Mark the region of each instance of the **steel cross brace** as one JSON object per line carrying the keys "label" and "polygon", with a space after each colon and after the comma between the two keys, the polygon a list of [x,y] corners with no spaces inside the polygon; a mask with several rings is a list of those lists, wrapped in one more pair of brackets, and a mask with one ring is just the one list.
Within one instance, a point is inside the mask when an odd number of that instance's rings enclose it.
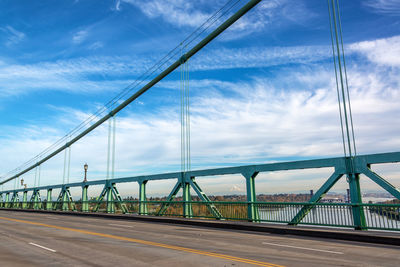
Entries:
{"label": "steel cross brace", "polygon": [[107,181],[99,197],[98,198],[97,203],[93,211],[97,212],[101,205],[104,198],[106,197],[106,212],[109,213],[115,213],[115,204],[118,203],[123,213],[128,213],[128,209],[122,199],[116,187],[116,184],[111,182],[112,181]]}
{"label": "steel cross brace", "polygon": [[34,190],[30,199],[29,204],[29,208],[34,209],[41,209],[42,206],[40,194],[40,191],[36,189],[37,190]]}
{"label": "steel cross brace", "polygon": [[12,208],[18,208],[19,200],[18,192],[15,191],[12,196],[10,206]]}
{"label": "steel cross brace", "polygon": [[56,203],[53,204],[53,209],[55,210],[60,207],[64,211],[71,210],[69,209],[76,211],[76,207],[74,202],[73,201],[69,188],[70,187],[64,186],[63,186],[61,191],[57,199]]}
{"label": "steel cross brace", "polygon": [[179,191],[182,187],[182,182],[180,181],[178,181],[175,185],[174,187],[168,196],[166,202],[164,202],[159,210],[156,215],[159,216],[164,215],[166,211],[170,205],[170,202],[175,198]]}
{"label": "steel cross brace", "polygon": [[[344,174],[346,175],[350,190],[350,195],[352,207],[353,221],[356,230],[361,230],[366,229],[366,221],[363,209],[358,204],[362,203],[360,184],[360,174],[364,174],[382,188],[395,197],[400,200],[400,190],[395,187],[383,178],[370,169],[370,165],[367,161],[368,157],[356,157],[352,158],[346,158],[343,166],[336,166],[335,171],[327,181],[322,186],[313,197],[309,201],[310,205],[304,206],[292,220],[289,224],[292,225],[297,225],[320,200]],[[376,163],[384,163],[379,161],[379,155],[376,160],[373,154],[369,158],[372,162],[377,161]]]}
{"label": "steel cross brace", "polygon": [[181,189],[183,189],[183,216],[189,218],[193,216],[193,211],[191,201],[190,188],[192,187],[200,199],[204,201],[212,215],[218,219],[222,219],[222,215],[208,197],[202,190],[195,180],[195,177],[191,177],[188,173],[182,173],[179,181],[177,182],[167,198],[167,202],[162,204],[160,209],[156,215],[163,215],[166,211],[170,205],[173,200]]}
{"label": "steel cross brace", "polygon": [[209,210],[213,215],[215,217],[218,219],[222,219],[223,217],[223,216],[216,207],[211,201],[208,197],[202,190],[200,187],[193,178],[191,180],[190,178],[190,183],[192,186],[194,190],[200,198],[201,200],[205,202]]}
{"label": "steel cross brace", "polygon": [[309,201],[310,205],[304,206],[295,216],[288,225],[296,225],[301,222],[301,221],[315,205],[312,205],[320,201],[323,197],[334,185],[343,175],[335,171],[328,179],[319,189],[313,196]]}

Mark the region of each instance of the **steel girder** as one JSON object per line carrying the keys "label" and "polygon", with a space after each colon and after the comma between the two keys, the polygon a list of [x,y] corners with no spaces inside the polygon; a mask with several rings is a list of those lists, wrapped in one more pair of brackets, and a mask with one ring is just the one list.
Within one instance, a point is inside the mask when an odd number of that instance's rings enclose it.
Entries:
{"label": "steel girder", "polygon": [[[400,191],[381,176],[371,170],[371,164],[395,163],[400,161],[400,152],[362,155],[351,158],[344,157],[297,161],[263,164],[211,169],[150,175],[93,181],[82,183],[73,183],[61,185],[53,185],[22,189],[0,191],[1,206],[9,208],[16,205],[18,193],[23,193],[23,199],[21,207],[38,209],[42,207],[39,190],[47,190],[46,209],[53,209],[60,207],[64,210],[76,210],[69,189],[71,187],[82,187],[82,211],[89,211],[87,192],[89,185],[105,184],[104,188],[99,198],[101,202],[106,196],[107,202],[106,212],[115,212],[115,203],[120,204],[122,212],[128,212],[116,187],[116,183],[139,182],[139,214],[144,215],[148,214],[146,199],[146,185],[149,180],[178,179],[167,200],[172,201],[180,190],[183,189],[184,217],[191,217],[192,213],[190,189],[194,190],[201,200],[205,202],[212,215],[216,218],[223,218],[223,216],[202,190],[196,181],[195,177],[237,174],[242,174],[246,180],[248,211],[248,220],[256,222],[260,220],[256,204],[256,194],[255,179],[260,172],[269,172],[287,170],[322,168],[330,167],[334,168],[334,172],[309,201],[310,205],[302,208],[293,218],[289,224],[297,225],[332,187],[341,177],[345,176],[349,184],[351,202],[352,206],[353,222],[357,229],[365,229],[365,218],[362,209],[356,205],[362,203],[360,188],[360,175],[363,174],[398,199],[400,199]],[[52,204],[51,197],[52,189],[62,188],[56,203]],[[168,208],[168,204],[163,204],[157,215],[163,215]],[[27,195],[28,191],[32,191],[32,198],[27,202]],[[98,209],[99,202],[94,212]],[[13,195],[10,201],[10,194]]]}

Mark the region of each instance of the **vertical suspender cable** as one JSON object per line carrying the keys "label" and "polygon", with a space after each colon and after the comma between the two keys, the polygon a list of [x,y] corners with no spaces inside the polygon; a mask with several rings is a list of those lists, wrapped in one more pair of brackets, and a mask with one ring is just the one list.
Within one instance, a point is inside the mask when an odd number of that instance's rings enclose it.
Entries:
{"label": "vertical suspender cable", "polygon": [[348,147],[349,156],[351,157],[352,155],[352,148],[350,139],[349,126],[348,117],[347,112],[346,97],[344,89],[343,75],[342,70],[342,65],[341,61],[339,43],[338,38],[337,20],[335,7],[334,2],[336,0],[332,0],[333,21],[333,23],[335,31],[335,38],[337,54],[338,63],[340,79],[341,88],[341,92],[343,101],[343,109],[345,120],[346,131]]}
{"label": "vertical suspender cable", "polygon": [[38,169],[36,166],[35,170],[34,181],[34,187],[36,187],[37,181],[37,173]]}
{"label": "vertical suspender cable", "polygon": [[37,185],[39,188],[40,184],[41,172],[41,165],[39,165],[38,168],[38,178]]}
{"label": "vertical suspender cable", "polygon": [[65,184],[66,173],[66,169],[67,161],[66,163],[67,159],[67,147],[64,151],[64,162],[63,177],[63,184]]}
{"label": "vertical suspender cable", "polygon": [[339,3],[339,1],[338,0],[336,1],[337,7],[338,18],[339,26],[339,31],[341,43],[342,55],[344,71],[345,75],[345,79],[347,94],[348,103],[350,119],[353,142],[354,155],[357,155],[357,153],[355,141],[355,136],[353,123],[352,112],[350,97],[349,90],[347,72],[345,57],[344,47],[343,42],[343,37],[341,19]]}
{"label": "vertical suspender cable", "polygon": [[115,143],[116,125],[116,116],[115,114],[112,118],[113,122],[112,143],[112,151],[111,168],[111,179],[115,178],[114,177],[115,165]]}
{"label": "vertical suspender cable", "polygon": [[[335,65],[335,69],[337,88],[339,87],[339,80],[340,82],[340,93],[339,93],[343,107],[340,106],[340,98],[339,101],[339,105],[341,117],[343,111],[344,122],[341,118],[342,129],[345,128],[345,132],[343,129],[342,132],[342,136],[345,140],[343,132],[347,133],[346,134],[346,141],[342,144],[344,144],[345,155],[346,157],[346,142],[347,144],[348,157],[353,157],[352,149],[356,154],[356,149],[352,116],[351,111],[350,98],[347,79],[347,72],[344,64],[344,52],[342,35],[342,31],[340,19],[339,9],[337,9],[339,6],[338,0],[328,0],[329,13],[330,15],[332,46]],[[333,39],[333,34],[335,38],[335,45]],[[346,83],[346,93],[345,90],[345,86],[344,79]],[[345,79],[343,76],[343,71],[345,74]],[[337,58],[337,66],[335,60]],[[343,62],[343,68],[342,65],[342,60]],[[334,29],[334,34],[332,33]]]}
{"label": "vertical suspender cable", "polygon": [[191,169],[191,160],[190,141],[190,100],[189,81],[189,61],[188,59],[185,63],[186,69],[186,80],[185,78],[186,86],[186,140],[187,156],[187,160],[186,158],[187,164],[187,170],[190,171]]}
{"label": "vertical suspender cable", "polygon": [[108,128],[108,142],[107,159],[107,168],[106,179],[108,180],[110,177],[110,158],[111,142],[111,128],[112,124],[111,119],[109,119]]}
{"label": "vertical suspender cable", "polygon": [[339,90],[338,75],[337,70],[336,59],[336,55],[334,47],[333,34],[333,29],[331,11],[329,0],[327,0],[328,4],[329,17],[330,27],[331,41],[332,49],[332,53],[334,64],[335,75],[336,83],[336,88],[338,101],[340,118],[341,130],[342,136],[342,140],[344,153],[345,157],[347,155],[346,148],[345,139],[345,135],[343,125],[343,121],[341,104],[341,100]]}
{"label": "vertical suspender cable", "polygon": [[69,146],[68,148],[67,155],[68,153],[67,166],[66,178],[66,182],[68,185],[70,178],[70,167],[71,163],[70,165],[71,155],[71,146]]}
{"label": "vertical suspender cable", "polygon": [[[185,61],[180,66],[180,77],[181,79],[180,84],[181,110],[181,169],[183,171],[187,171],[191,169],[191,162],[190,139],[190,102],[189,79],[189,71],[188,60],[180,58]],[[183,48],[187,48],[182,46],[181,49],[181,55],[183,55]]]}
{"label": "vertical suspender cable", "polygon": [[[185,141],[184,122],[184,79],[183,74],[184,76],[183,64],[181,64],[180,67],[180,111],[181,139],[181,171],[185,171],[185,146],[184,139]],[[181,57],[183,54],[183,45],[181,42]]]}

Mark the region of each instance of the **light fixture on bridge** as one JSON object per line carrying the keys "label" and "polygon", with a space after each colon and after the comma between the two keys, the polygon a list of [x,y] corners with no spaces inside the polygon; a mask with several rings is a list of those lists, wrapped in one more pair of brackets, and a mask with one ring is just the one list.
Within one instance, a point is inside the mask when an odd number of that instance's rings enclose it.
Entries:
{"label": "light fixture on bridge", "polygon": [[84,181],[82,182],[87,182],[87,175],[88,165],[86,162],[84,165],[84,170],[85,172],[84,177]]}
{"label": "light fixture on bridge", "polygon": [[24,179],[22,178],[20,182],[22,187],[24,184]]}

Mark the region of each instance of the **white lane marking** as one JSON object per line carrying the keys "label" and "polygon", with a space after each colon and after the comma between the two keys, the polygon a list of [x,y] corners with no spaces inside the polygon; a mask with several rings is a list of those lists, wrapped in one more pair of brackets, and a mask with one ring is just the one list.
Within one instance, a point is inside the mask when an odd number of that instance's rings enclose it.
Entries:
{"label": "white lane marking", "polygon": [[56,252],[57,251],[52,249],[36,244],[31,242],[28,244],[44,249],[52,252]]}
{"label": "white lane marking", "polygon": [[133,228],[133,226],[126,225],[114,224],[109,224],[107,225],[113,226],[124,227]]}
{"label": "white lane marking", "polygon": [[286,245],[271,243],[266,242],[262,242],[262,244],[277,246],[284,247],[299,249],[314,251],[329,253],[336,254],[345,254],[342,252],[331,251],[325,250],[315,249],[311,248],[301,247]]}
{"label": "white lane marking", "polygon": [[47,218],[54,219],[60,219],[56,217],[46,216]]}

